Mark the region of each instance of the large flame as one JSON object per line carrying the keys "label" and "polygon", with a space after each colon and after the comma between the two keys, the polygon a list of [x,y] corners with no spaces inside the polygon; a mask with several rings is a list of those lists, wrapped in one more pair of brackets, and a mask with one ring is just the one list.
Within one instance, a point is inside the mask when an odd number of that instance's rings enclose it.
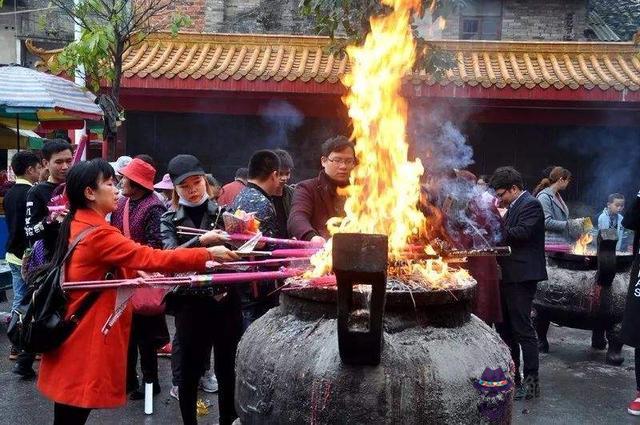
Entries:
{"label": "large flame", "polygon": [[[385,5],[393,7],[393,11],[388,15],[371,19],[371,30],[362,46],[353,46],[346,48],[352,64],[351,72],[343,77],[343,82],[350,92],[342,99],[348,107],[349,115],[353,123],[353,135],[358,165],[352,172],[345,205],[345,219],[333,218],[327,223],[331,233],[372,233],[388,235],[391,260],[404,260],[408,242],[425,238],[426,218],[418,208],[420,189],[420,178],[424,171],[420,160],[408,161],[408,143],[406,139],[407,115],[407,102],[401,95],[402,78],[412,70],[416,57],[416,46],[412,36],[410,21],[411,14],[420,8],[421,0],[382,0]],[[452,277],[446,263],[438,259],[407,266],[408,274],[417,275],[435,285]],[[319,276],[329,273],[331,269],[331,240],[323,250],[311,260],[315,268],[311,276]]]}

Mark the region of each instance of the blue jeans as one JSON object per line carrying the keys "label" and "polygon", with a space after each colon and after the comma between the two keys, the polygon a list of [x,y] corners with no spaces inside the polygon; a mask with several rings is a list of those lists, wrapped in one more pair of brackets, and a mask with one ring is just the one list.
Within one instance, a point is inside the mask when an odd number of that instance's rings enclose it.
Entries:
{"label": "blue jeans", "polygon": [[19,306],[22,300],[27,292],[27,286],[22,277],[21,270],[21,266],[16,265],[8,262],[12,276],[13,298],[12,306],[12,310],[16,310]]}

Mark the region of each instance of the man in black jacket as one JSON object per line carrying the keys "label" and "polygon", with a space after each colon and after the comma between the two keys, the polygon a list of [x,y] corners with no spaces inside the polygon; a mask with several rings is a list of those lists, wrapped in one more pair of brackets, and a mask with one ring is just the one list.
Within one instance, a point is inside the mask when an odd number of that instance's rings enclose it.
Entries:
{"label": "man in black jacket", "polygon": [[523,367],[524,379],[516,392],[515,399],[530,399],[539,395],[538,369],[539,365],[537,336],[531,318],[532,304],[538,282],[547,279],[544,245],[544,213],[540,202],[528,192],[523,190],[523,181],[520,173],[511,167],[502,167],[497,169],[491,179],[490,184],[503,207],[508,208],[504,218],[503,243],[511,247],[513,253],[507,257],[501,257],[499,262],[502,270],[501,297],[504,321],[496,327],[502,338],[509,347],[516,367],[516,384],[520,381],[519,360],[521,348],[523,355]]}
{"label": "man in black jacket", "polygon": [[[61,222],[66,214],[66,210],[59,211],[52,215],[49,212],[48,205],[57,187],[66,181],[66,174],[72,163],[73,157],[71,144],[61,139],[53,139],[44,143],[42,150],[43,164],[49,171],[49,177],[47,181],[39,183],[29,189],[26,196],[25,233],[31,247],[39,240],[43,240],[45,261],[49,261],[54,250]],[[26,380],[35,376],[32,366],[35,357],[33,353],[21,352],[12,371]]]}
{"label": "man in black jacket", "polygon": [[25,230],[31,246],[41,238],[44,242],[47,261],[54,250],[60,224],[66,213],[65,210],[53,215],[49,213],[48,205],[56,188],[66,180],[66,174],[72,164],[73,156],[71,144],[58,138],[46,142],[42,147],[43,164],[49,171],[49,177],[47,181],[39,183],[30,189],[27,195]]}
{"label": "man in black jacket", "polygon": [[[28,243],[24,229],[25,221],[27,192],[38,181],[42,166],[40,160],[36,154],[30,151],[22,151],[16,153],[11,160],[11,167],[16,177],[15,185],[6,193],[3,203],[8,231],[8,238],[6,246],[6,255],[5,259],[11,269],[13,293],[12,311],[17,309],[26,293],[27,288],[21,274],[22,258]],[[11,347],[10,359],[15,359],[18,354],[15,348]]]}

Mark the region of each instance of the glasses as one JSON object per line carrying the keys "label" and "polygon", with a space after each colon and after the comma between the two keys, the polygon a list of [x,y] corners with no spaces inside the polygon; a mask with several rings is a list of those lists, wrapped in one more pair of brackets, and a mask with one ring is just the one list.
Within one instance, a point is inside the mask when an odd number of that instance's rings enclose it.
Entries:
{"label": "glasses", "polygon": [[354,166],[356,161],[352,158],[345,159],[339,158],[327,158],[327,160],[335,164],[340,165],[350,166]]}
{"label": "glasses", "polygon": [[508,190],[504,190],[501,192],[496,191],[495,193],[496,197],[498,197],[500,200]]}

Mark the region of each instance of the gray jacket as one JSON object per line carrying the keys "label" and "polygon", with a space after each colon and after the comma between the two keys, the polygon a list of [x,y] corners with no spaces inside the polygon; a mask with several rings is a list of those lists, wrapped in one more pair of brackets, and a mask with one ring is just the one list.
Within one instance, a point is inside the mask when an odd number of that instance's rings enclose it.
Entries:
{"label": "gray jacket", "polygon": [[569,244],[574,243],[569,232],[569,212],[568,208],[564,202],[560,202],[551,188],[545,188],[536,195],[542,206],[545,218],[545,245],[564,244]]}

